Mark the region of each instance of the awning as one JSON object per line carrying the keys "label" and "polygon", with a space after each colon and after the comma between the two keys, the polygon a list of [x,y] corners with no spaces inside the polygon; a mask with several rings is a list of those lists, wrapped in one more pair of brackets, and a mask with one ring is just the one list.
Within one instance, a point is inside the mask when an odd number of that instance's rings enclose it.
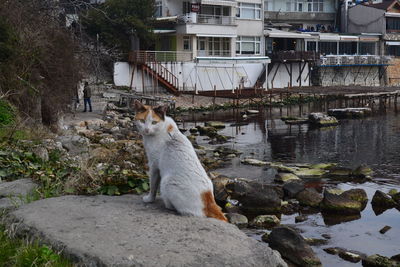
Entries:
{"label": "awning", "polygon": [[386,45],[391,46],[400,46],[400,42],[392,41],[386,41]]}
{"label": "awning", "polygon": [[201,3],[203,5],[209,5],[226,6],[230,6],[235,7],[237,6],[237,2],[236,1],[222,0],[202,0]]}
{"label": "awning", "polygon": [[385,15],[385,17],[400,17],[400,13],[396,13],[386,12]]}
{"label": "awning", "polygon": [[340,37],[341,42],[342,41],[355,41],[355,42],[359,41],[359,37],[358,36],[342,35]]}
{"label": "awning", "polygon": [[213,37],[228,38],[235,38],[238,36],[234,34],[196,34],[197,37]]}
{"label": "awning", "polygon": [[154,28],[153,33],[158,34],[165,34],[172,33],[176,33],[176,30],[165,30],[159,29],[155,29]]}
{"label": "awning", "polygon": [[379,41],[379,37],[375,36],[359,36],[359,40],[363,42],[377,42]]}
{"label": "awning", "polygon": [[314,38],[312,35],[308,34],[293,32],[279,30],[271,28],[269,29],[264,30],[264,35],[273,38],[283,38],[302,39],[310,39]]}
{"label": "awning", "polygon": [[321,33],[319,35],[319,40],[322,41],[340,41],[340,36],[337,34]]}
{"label": "awning", "polygon": [[158,17],[157,16],[156,21],[176,21],[178,18],[178,16],[169,16],[167,17]]}

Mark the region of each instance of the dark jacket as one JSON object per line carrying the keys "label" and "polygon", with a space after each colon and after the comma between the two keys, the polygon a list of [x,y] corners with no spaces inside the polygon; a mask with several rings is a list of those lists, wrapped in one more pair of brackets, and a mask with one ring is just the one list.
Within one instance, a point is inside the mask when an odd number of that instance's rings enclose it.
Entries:
{"label": "dark jacket", "polygon": [[83,92],[84,96],[84,98],[91,98],[91,90],[89,86],[87,84],[84,88]]}

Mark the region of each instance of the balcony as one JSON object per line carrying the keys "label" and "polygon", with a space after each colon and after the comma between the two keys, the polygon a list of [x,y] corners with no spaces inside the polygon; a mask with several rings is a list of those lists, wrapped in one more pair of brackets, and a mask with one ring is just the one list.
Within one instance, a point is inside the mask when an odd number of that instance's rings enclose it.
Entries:
{"label": "balcony", "polygon": [[281,22],[291,23],[295,22],[302,23],[306,22],[313,23],[323,22],[326,23],[332,23],[335,19],[335,13],[323,12],[296,12],[274,11],[264,11],[264,19],[268,21],[269,20],[276,22],[280,21]]}
{"label": "balcony", "polygon": [[211,15],[203,14],[185,14],[187,15],[183,15],[178,18],[178,22],[181,24],[203,24],[222,25],[230,25],[228,26],[236,25],[236,17],[228,16]]}
{"label": "balcony", "polygon": [[227,50],[198,50],[197,52],[197,56],[200,57],[231,57],[231,51]]}

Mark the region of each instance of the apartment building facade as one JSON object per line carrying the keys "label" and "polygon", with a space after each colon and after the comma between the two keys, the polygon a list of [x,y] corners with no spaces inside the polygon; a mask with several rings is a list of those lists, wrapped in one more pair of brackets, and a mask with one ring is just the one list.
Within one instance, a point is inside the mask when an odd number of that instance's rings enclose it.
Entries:
{"label": "apartment building facade", "polygon": [[159,34],[160,43],[155,50],[172,51],[182,51],[192,53],[193,58],[200,57],[213,57],[262,56],[264,51],[263,28],[264,27],[262,10],[263,6],[262,0],[243,0],[239,1],[229,0],[205,0],[193,2],[178,0],[161,0],[156,2],[157,9],[156,14],[159,29],[155,31]]}

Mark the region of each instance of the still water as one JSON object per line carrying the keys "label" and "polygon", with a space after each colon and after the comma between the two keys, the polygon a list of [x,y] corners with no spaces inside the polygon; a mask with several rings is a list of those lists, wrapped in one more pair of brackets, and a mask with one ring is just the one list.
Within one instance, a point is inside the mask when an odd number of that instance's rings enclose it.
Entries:
{"label": "still water", "polygon": [[[373,116],[364,119],[354,120],[341,120],[339,126],[329,128],[313,129],[306,125],[289,126],[279,119],[283,116],[301,116],[306,117],[308,113],[326,109],[317,103],[287,108],[259,109],[260,113],[254,116],[243,118],[241,110],[221,111],[181,115],[182,127],[189,128],[212,120],[225,122],[227,127],[218,133],[233,137],[225,146],[239,150],[244,153],[239,158],[235,158],[228,165],[216,171],[230,177],[241,177],[258,180],[264,182],[272,182],[276,171],[267,168],[244,165],[240,163],[240,159],[247,158],[254,158],[259,160],[290,163],[337,163],[341,166],[353,168],[363,164],[370,166],[375,172],[373,181],[360,184],[350,182],[340,183],[329,180],[314,182],[312,186],[316,186],[320,191],[325,186],[333,186],[346,190],[354,188],[361,188],[365,190],[370,200],[377,189],[386,192],[393,188],[400,190],[400,116],[397,111],[397,107],[391,106],[384,110],[374,110]],[[313,249],[321,260],[324,266],[361,266],[361,262],[357,263],[346,262],[335,255],[328,254],[321,249],[329,247],[339,247],[364,253],[368,255],[377,253],[389,257],[400,253],[400,211],[396,209],[390,209],[379,215],[374,214],[370,202],[358,217],[337,219],[325,217],[319,212],[309,214],[307,221],[295,224],[294,217],[300,214],[289,215],[282,215],[281,224],[292,225],[301,231],[304,237],[320,238],[324,234],[329,234],[331,238],[326,245],[314,246]],[[198,137],[199,144],[210,147],[207,138]],[[386,225],[393,227],[385,234],[380,234],[379,230]],[[260,233],[248,230],[247,234],[260,240]],[[330,108],[339,104],[331,103]]]}

